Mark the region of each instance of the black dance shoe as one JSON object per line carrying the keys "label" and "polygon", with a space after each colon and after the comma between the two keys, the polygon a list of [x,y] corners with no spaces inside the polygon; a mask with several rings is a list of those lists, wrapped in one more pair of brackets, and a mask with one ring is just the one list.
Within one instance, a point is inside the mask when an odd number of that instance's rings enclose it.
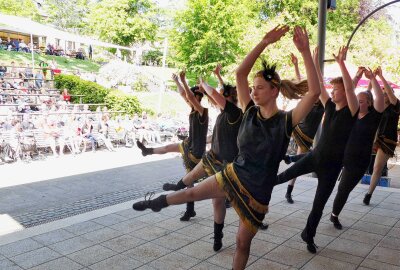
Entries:
{"label": "black dance shoe", "polygon": [[367,193],[366,195],[365,193],[365,196],[363,200],[363,202],[365,205],[369,205],[370,203],[370,199],[371,201],[372,194]]}
{"label": "black dance shoe", "polygon": [[289,155],[285,155],[283,160],[285,160],[283,161],[287,164],[290,164],[292,162],[290,156]]}
{"label": "black dance shoe", "polygon": [[286,193],[285,197],[287,201],[289,204],[293,204],[294,202],[291,195],[292,194]]}
{"label": "black dance shoe", "polygon": [[262,223],[259,228],[261,230],[267,230],[269,227],[270,226],[266,223]]}
{"label": "black dance shoe", "polygon": [[184,215],[180,218],[180,221],[189,221],[190,219],[191,218],[196,216],[196,212],[194,211],[185,211]]}
{"label": "black dance shoe", "polygon": [[317,251],[318,246],[316,246],[313,239],[309,239],[307,236],[307,234],[305,230],[303,230],[301,234],[301,237],[303,241],[307,243],[307,249],[310,253],[315,254]]}
{"label": "black dance shoe", "polygon": [[182,179],[176,184],[172,183],[167,183],[163,184],[163,190],[166,191],[177,191],[183,189],[187,187],[183,182]]}
{"label": "black dance shoe", "polygon": [[157,212],[161,211],[161,209],[168,206],[167,202],[166,201],[166,195],[161,195],[153,200],[152,198],[155,194],[154,192],[150,192],[145,195],[145,197],[144,201],[140,201],[133,204],[132,208],[137,211],[143,211],[147,209],[151,209],[152,211]]}
{"label": "black dance shoe", "polygon": [[341,230],[342,230],[342,225],[339,220],[337,216],[333,216],[331,213],[330,220],[333,224],[336,229]]}
{"label": "black dance shoe", "polygon": [[144,145],[144,144],[137,140],[136,143],[138,147],[142,152],[142,155],[145,156],[153,154],[153,148],[146,148]]}

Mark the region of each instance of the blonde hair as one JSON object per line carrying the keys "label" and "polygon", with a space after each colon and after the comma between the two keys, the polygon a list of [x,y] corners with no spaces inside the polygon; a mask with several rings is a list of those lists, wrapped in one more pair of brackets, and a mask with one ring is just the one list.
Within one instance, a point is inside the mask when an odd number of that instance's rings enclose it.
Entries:
{"label": "blonde hair", "polygon": [[339,84],[344,85],[343,78],[341,77],[338,77],[331,79],[329,83],[332,84]]}
{"label": "blonde hair", "polygon": [[[275,86],[284,97],[288,99],[301,99],[308,91],[308,85],[307,80],[303,80],[299,82],[294,82],[290,80],[281,80],[278,74],[274,69],[272,73],[266,75],[266,71],[265,69],[256,73],[255,77],[258,77],[263,78],[268,82]],[[268,79],[265,78],[269,75]]]}

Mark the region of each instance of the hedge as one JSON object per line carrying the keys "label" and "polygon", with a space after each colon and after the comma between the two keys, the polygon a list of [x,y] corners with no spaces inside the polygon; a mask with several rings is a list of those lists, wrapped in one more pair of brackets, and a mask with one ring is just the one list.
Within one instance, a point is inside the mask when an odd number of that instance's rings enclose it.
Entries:
{"label": "hedge", "polygon": [[[96,83],[84,80],[76,76],[72,75],[66,75],[62,74],[55,76],[55,88],[62,89],[66,88],[71,95],[85,95],[81,98],[83,103],[91,104],[89,103],[105,104],[109,110],[116,111],[124,111],[123,115],[124,114],[132,115],[135,113],[140,113],[144,110],[141,106],[137,98],[133,96],[128,95],[119,90],[112,89],[108,89]],[[79,98],[74,98],[72,103],[79,103]]]}

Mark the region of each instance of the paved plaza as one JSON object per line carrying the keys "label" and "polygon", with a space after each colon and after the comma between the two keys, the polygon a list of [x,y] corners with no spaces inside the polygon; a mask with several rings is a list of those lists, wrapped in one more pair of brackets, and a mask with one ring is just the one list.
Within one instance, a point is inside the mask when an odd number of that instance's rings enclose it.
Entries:
{"label": "paved plaza", "polygon": [[[187,223],[178,220],[184,210],[184,206],[172,206],[158,213],[132,211],[131,206],[134,201],[124,197],[123,201],[99,207],[92,211],[81,210],[82,214],[73,215],[44,224],[23,229],[22,227],[11,233],[4,233],[0,238],[0,270],[39,269],[65,270],[84,269],[103,270],[122,269],[231,269],[232,255],[235,248],[235,236],[238,226],[238,217],[233,209],[228,209],[224,229],[223,248],[217,253],[212,250],[213,222],[211,201],[200,202],[195,205],[197,216]],[[334,194],[330,198],[319,227],[315,241],[319,247],[317,255],[310,254],[301,240],[300,233],[304,226],[313,200],[317,181],[309,177],[302,177],[296,184],[293,194],[295,202],[292,206],[284,200],[286,185],[277,186],[274,190],[269,213],[265,219],[270,225],[267,231],[259,231],[253,242],[247,269],[358,269],[362,270],[375,269],[400,269],[400,193],[398,189],[388,188],[380,188],[374,193],[370,206],[362,206],[362,199],[368,187],[360,185],[353,191],[340,218],[344,227],[341,231],[335,229],[329,220]],[[175,178],[183,173],[181,162],[177,157],[170,157],[166,159],[133,165],[124,163],[122,167],[112,169],[112,164],[96,175],[88,172],[59,178],[54,182],[50,178],[46,180],[32,177],[32,183],[28,183],[0,188],[0,193],[5,189],[19,194],[6,206],[4,200],[0,199],[1,214],[6,221],[17,226],[19,222],[13,217],[24,214],[23,205],[29,205],[28,186],[32,190],[39,188],[33,184],[54,183],[52,188],[69,183],[78,184],[77,179],[98,179],[98,185],[86,186],[89,192],[74,197],[72,190],[68,197],[60,191],[57,196],[68,206],[75,203],[77,199],[84,200],[135,188],[127,182],[122,182],[126,177],[143,178],[145,174],[150,178],[159,177],[160,182],[168,179]],[[109,173],[122,180],[117,182],[121,189],[106,184],[104,175]],[[39,199],[32,194],[33,210],[38,211],[44,208]],[[12,203],[19,205],[12,215],[6,214],[12,211]],[[48,194],[43,197],[46,203],[51,201]],[[25,192],[25,197],[18,193],[18,187]],[[57,208],[62,201],[52,205]],[[28,202],[22,204],[22,197]],[[153,188],[153,184],[148,184],[148,188]],[[110,193],[103,193],[106,188]],[[101,186],[105,186],[101,193]]]}

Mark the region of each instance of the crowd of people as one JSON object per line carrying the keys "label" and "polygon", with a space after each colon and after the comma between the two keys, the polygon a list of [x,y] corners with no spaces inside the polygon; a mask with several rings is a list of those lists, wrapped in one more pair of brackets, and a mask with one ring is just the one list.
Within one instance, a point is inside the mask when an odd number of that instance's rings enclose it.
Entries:
{"label": "crowd of people", "polygon": [[70,49],[63,49],[60,45],[56,45],[49,43],[45,46],[39,48],[37,44],[33,44],[30,42],[26,43],[23,39],[15,38],[17,39],[12,39],[8,36],[6,41],[0,38],[0,48],[8,51],[12,51],[29,53],[34,52],[39,54],[43,52],[45,55],[62,56],[67,56],[72,57],[78,59],[84,60],[87,58],[92,59],[93,49],[92,45],[89,45],[87,52],[87,56],[85,50],[80,47],[76,50]]}
{"label": "crowd of people", "polygon": [[[340,173],[342,172],[330,219],[335,228],[341,230],[342,226],[338,218],[350,194],[366,171],[369,164],[372,151],[377,152],[370,188],[362,203],[369,206],[372,195],[386,162],[394,153],[397,142],[397,127],[400,111],[400,104],[379,66],[375,71],[361,66],[353,79],[346,68],[347,47],[341,47],[335,58],[343,76],[330,80],[333,89],[330,95],[326,89],[320,69],[318,47],[311,54],[307,30],[296,26],[293,31],[293,41],[303,60],[306,72],[306,80],[302,80],[297,64],[297,58],[292,54],[292,61],[296,69],[296,80],[281,79],[274,65],[262,62],[262,70],[256,72],[252,83],[248,83],[248,76],[256,61],[264,50],[290,31],[288,26],[279,26],[266,33],[263,38],[249,53],[236,70],[236,88],[220,82],[222,91],[217,91],[201,79],[196,87],[188,88],[184,72],[173,77],[183,98],[191,107],[189,137],[180,144],[173,144],[152,149],[137,142],[143,156],[173,152],[181,153],[187,173],[178,183],[164,183],[163,190],[175,192],[154,197],[149,193],[144,200],[134,203],[132,207],[137,211],[151,210],[157,213],[168,206],[186,203],[188,208],[180,220],[187,221],[196,215],[193,202],[208,199],[213,199],[214,221],[214,250],[218,251],[222,246],[223,231],[226,205],[223,201],[227,198],[239,217],[239,225],[236,237],[236,248],[231,269],[244,269],[248,259],[252,240],[259,229],[265,229],[269,227],[263,221],[267,213],[274,186],[290,181],[285,198],[293,204],[292,193],[296,177],[312,172],[316,173],[318,180],[314,201],[304,229],[300,235],[310,253],[316,253],[318,248],[313,241],[326,204],[333,191]],[[201,100],[204,95],[221,110],[214,127],[212,138],[207,138],[203,126],[208,120],[208,109],[202,106]],[[276,100],[280,94],[289,99],[300,99],[295,108],[290,111],[279,110]],[[356,94],[355,89],[358,82],[364,76],[371,82],[367,90]],[[298,155],[289,157],[286,153],[292,136],[298,146]],[[295,164],[278,175],[279,164],[283,161]],[[314,147],[313,139],[322,120],[321,138]],[[220,66],[213,72],[220,79]],[[376,76],[384,83],[383,89],[379,86]],[[211,141],[211,149],[206,151],[205,144]],[[193,182],[200,181],[199,185],[193,186]]]}

